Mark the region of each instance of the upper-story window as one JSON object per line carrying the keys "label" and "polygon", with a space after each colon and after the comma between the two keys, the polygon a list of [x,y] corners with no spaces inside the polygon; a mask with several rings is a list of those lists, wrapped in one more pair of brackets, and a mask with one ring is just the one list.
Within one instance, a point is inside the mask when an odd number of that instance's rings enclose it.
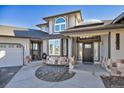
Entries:
{"label": "upper-story window", "polygon": [[53,32],[57,32],[64,31],[66,28],[66,22],[65,18],[61,17],[59,19],[58,17],[55,21],[55,31]]}

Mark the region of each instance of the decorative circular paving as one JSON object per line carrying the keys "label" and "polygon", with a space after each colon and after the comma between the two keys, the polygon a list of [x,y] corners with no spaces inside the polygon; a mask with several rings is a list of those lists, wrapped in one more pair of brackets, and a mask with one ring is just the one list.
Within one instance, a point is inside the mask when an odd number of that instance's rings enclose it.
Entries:
{"label": "decorative circular paving", "polygon": [[72,78],[75,74],[75,72],[69,72],[69,69],[67,67],[61,66],[56,66],[44,65],[44,66],[37,69],[35,73],[36,77],[42,80],[52,82],[56,82],[66,80]]}

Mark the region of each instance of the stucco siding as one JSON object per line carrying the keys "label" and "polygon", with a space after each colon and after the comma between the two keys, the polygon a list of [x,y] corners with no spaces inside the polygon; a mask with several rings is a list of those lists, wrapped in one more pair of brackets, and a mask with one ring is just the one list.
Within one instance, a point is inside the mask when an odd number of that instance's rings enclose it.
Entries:
{"label": "stucco siding", "polygon": [[[115,31],[111,32],[111,58],[114,59],[124,59],[124,30],[121,31],[117,30],[119,31]],[[120,50],[116,50],[116,33],[120,33]]]}
{"label": "stucco siding", "polygon": [[49,34],[52,34],[53,32],[53,22],[51,18],[49,21]]}
{"label": "stucco siding", "polygon": [[48,40],[43,40],[43,53],[46,53],[47,55],[48,51]]}
{"label": "stucco siding", "polygon": [[69,18],[69,28],[75,26],[76,24],[76,20],[74,15],[70,15]]}
{"label": "stucco siding", "polygon": [[101,45],[100,43],[101,47],[100,46],[101,52],[100,50],[101,54],[100,52],[101,55],[101,58],[106,59],[104,58],[108,58],[108,35],[102,35],[101,38]]}
{"label": "stucco siding", "polygon": [[[66,28],[69,28],[74,26],[79,25],[79,24],[75,15],[73,14],[66,16],[59,16],[65,18],[66,20]],[[49,19],[48,23],[49,21],[49,34],[57,34],[54,32],[55,28],[54,25],[55,27],[55,20],[57,17]],[[58,17],[58,18],[59,18],[60,17]]]}
{"label": "stucco siding", "polygon": [[15,32],[13,31],[18,30],[23,30],[21,31],[25,30],[24,31],[29,29],[25,28],[16,27],[6,26],[0,25],[0,35],[15,36]]}

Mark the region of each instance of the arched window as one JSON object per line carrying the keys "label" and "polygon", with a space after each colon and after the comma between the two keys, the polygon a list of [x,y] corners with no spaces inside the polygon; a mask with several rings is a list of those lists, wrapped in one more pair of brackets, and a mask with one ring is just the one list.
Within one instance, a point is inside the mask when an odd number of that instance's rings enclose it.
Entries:
{"label": "arched window", "polygon": [[59,19],[58,17],[55,21],[55,32],[57,32],[64,31],[66,28],[66,22],[65,18],[61,17]]}

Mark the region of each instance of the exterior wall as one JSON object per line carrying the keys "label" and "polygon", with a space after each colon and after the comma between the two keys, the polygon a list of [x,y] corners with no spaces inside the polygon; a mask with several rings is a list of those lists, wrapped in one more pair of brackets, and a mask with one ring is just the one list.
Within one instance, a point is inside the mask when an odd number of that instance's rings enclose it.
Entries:
{"label": "exterior wall", "polygon": [[48,40],[43,40],[43,53],[46,53],[47,55],[48,51]]}
{"label": "exterior wall", "polygon": [[[78,21],[76,20],[76,16],[74,14],[68,15],[67,16],[60,16],[60,17],[64,17],[66,19],[66,28],[72,27],[75,26],[76,24],[78,24]],[[55,28],[54,26],[55,26],[55,20],[56,18],[52,18],[47,21],[49,22],[49,28],[48,29],[49,34],[58,34],[54,32]],[[72,41],[69,39],[69,41],[68,41],[68,57],[71,57],[72,56]],[[43,40],[43,53],[48,53],[48,40]],[[70,46],[71,43],[71,46]],[[57,17],[58,18],[58,17]]]}
{"label": "exterior wall", "polygon": [[[74,14],[68,15],[67,16],[60,16],[60,17],[64,17],[66,19],[66,28],[69,28],[74,26],[79,25],[78,21],[77,20],[76,16]],[[49,34],[56,34],[56,33],[54,33],[54,24],[55,24],[55,20],[56,18],[51,18],[51,19],[49,19],[48,23],[49,22],[49,29],[48,30],[50,30],[48,31],[49,32]],[[57,17],[58,18],[58,17]]]}
{"label": "exterior wall", "polygon": [[[56,32],[54,32],[55,28],[55,19],[58,18],[60,17],[57,17],[55,18],[53,18],[49,19],[49,29],[48,30],[49,34],[56,34]],[[59,16],[62,17],[64,17],[68,25],[67,17],[68,16]],[[69,26],[67,25],[66,25],[67,28]]]}
{"label": "exterior wall", "polygon": [[108,35],[102,35],[101,38],[100,51],[100,56],[101,54],[100,59],[100,61],[103,57],[103,59],[108,58]]}
{"label": "exterior wall", "polygon": [[30,40],[28,39],[18,38],[14,38],[4,37],[0,37],[0,43],[18,43],[24,46],[24,56],[29,56],[30,54]]}
{"label": "exterior wall", "polygon": [[68,26],[69,28],[75,26],[76,26],[76,16],[74,15],[70,15],[68,19],[69,23],[68,22],[69,25]]}
{"label": "exterior wall", "polygon": [[79,25],[83,24],[81,23],[83,22],[78,22],[78,20],[75,14],[71,14],[73,15],[69,15],[68,18],[68,28],[73,27]]}
{"label": "exterior wall", "polygon": [[[123,30],[113,31],[111,33],[111,58],[114,59],[124,59],[124,28]],[[120,33],[120,50],[116,50],[116,33]]]}
{"label": "exterior wall", "polygon": [[42,25],[44,26],[41,26],[41,30],[45,32],[48,32],[48,27],[46,25]]}
{"label": "exterior wall", "polygon": [[[111,56],[111,59],[124,59],[124,48],[123,50],[124,46],[124,41],[123,43],[124,37],[124,31],[123,30],[119,30],[117,31],[111,31],[111,49],[110,47],[111,51],[110,49],[111,53],[110,52]],[[100,45],[100,52],[101,58],[108,58],[108,35],[102,35],[101,38],[102,41]],[[120,50],[116,50],[116,33],[120,33]]]}
{"label": "exterior wall", "polygon": [[81,23],[79,23],[77,17],[76,19],[76,23],[74,24],[79,25],[81,25]]}
{"label": "exterior wall", "polygon": [[17,27],[5,26],[1,26],[0,24],[0,35],[15,36],[15,32],[13,31],[18,30],[29,30],[26,28],[21,28]]}
{"label": "exterior wall", "polygon": [[49,32],[48,30],[49,34],[53,34],[53,19],[50,19],[49,22]]}

